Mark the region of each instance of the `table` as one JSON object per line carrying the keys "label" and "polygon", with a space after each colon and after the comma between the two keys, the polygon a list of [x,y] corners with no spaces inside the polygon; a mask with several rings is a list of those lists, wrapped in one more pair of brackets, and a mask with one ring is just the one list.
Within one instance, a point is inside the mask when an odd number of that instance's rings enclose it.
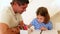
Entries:
{"label": "table", "polygon": [[[41,32],[41,30],[33,30],[33,32],[32,32],[29,30],[20,30],[20,34],[40,34]],[[58,34],[58,31],[56,30],[45,30],[47,31],[42,31],[42,34]]]}
{"label": "table", "polygon": [[[58,34],[58,31],[56,30],[49,30],[45,31],[42,31],[42,34]],[[41,31],[37,30],[34,30],[34,31],[29,34],[40,34]]]}

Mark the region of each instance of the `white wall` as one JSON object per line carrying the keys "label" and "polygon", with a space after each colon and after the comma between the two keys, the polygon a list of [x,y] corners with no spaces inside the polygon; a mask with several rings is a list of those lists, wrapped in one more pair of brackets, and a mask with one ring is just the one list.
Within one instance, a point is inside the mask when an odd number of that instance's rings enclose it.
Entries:
{"label": "white wall", "polygon": [[39,1],[35,0],[32,0],[29,5],[26,12],[24,13],[23,13],[22,17],[23,15],[23,19],[26,24],[28,24],[36,17],[35,13],[37,9],[37,8],[43,6],[48,8],[49,13],[51,17],[55,15],[56,13],[60,11],[60,3],[59,5],[60,1],[60,0],[37,0]]}
{"label": "white wall", "polygon": [[60,31],[60,12],[56,13],[53,17],[52,15],[51,20],[53,23],[53,28]]}
{"label": "white wall", "polygon": [[0,0],[0,11],[5,7],[10,5],[10,2],[13,0]]}

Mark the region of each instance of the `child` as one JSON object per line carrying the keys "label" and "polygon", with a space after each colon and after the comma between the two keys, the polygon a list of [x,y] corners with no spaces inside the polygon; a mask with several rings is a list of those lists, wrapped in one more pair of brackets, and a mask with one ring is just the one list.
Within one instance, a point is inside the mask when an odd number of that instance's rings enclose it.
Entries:
{"label": "child", "polygon": [[35,30],[51,30],[52,28],[52,22],[50,20],[50,16],[49,16],[47,8],[43,7],[39,7],[36,13],[37,18],[36,18],[33,20],[32,21],[29,26],[29,27],[34,26]]}

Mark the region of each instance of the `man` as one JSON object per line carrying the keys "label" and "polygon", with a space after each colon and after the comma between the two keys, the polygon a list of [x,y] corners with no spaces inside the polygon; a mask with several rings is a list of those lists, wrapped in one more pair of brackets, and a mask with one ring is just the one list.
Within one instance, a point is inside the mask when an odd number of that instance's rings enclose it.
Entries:
{"label": "man", "polygon": [[23,24],[24,24],[20,14],[22,14],[26,9],[29,3],[29,1],[27,0],[14,0],[11,2],[11,6],[4,8],[4,10],[2,11],[0,11],[0,34],[18,34],[20,29],[18,25],[19,25],[19,24],[23,26]]}

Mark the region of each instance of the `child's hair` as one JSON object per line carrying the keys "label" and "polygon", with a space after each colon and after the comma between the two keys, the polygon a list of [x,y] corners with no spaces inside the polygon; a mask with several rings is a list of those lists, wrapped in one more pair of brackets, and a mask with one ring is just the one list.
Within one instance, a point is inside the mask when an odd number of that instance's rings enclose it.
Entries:
{"label": "child's hair", "polygon": [[40,15],[44,17],[45,17],[45,18],[43,23],[47,24],[49,22],[50,18],[47,8],[43,7],[39,7],[36,13],[36,15]]}

